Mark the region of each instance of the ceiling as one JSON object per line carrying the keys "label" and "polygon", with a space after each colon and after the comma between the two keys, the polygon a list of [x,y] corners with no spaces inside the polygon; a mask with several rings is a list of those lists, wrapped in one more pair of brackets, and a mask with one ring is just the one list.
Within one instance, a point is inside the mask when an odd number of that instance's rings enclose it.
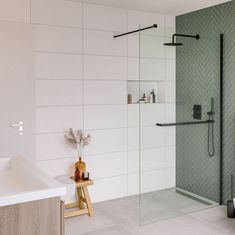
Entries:
{"label": "ceiling", "polygon": [[113,7],[126,8],[136,10],[140,10],[153,12],[163,14],[175,16],[187,13],[208,7],[219,4],[231,1],[232,0],[69,0],[72,1],[77,1],[94,4]]}

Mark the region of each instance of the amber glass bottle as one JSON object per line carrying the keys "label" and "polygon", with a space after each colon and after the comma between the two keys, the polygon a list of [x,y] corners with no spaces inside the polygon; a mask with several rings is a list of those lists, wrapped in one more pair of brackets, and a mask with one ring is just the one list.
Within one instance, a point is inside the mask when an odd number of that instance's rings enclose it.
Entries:
{"label": "amber glass bottle", "polygon": [[81,180],[81,177],[80,172],[78,168],[79,167],[76,167],[75,176],[75,181],[77,182]]}
{"label": "amber glass bottle", "polygon": [[79,159],[80,160],[75,163],[75,167],[77,170],[77,167],[80,173],[80,180],[82,175],[86,170],[86,163],[83,161],[82,160],[80,156]]}

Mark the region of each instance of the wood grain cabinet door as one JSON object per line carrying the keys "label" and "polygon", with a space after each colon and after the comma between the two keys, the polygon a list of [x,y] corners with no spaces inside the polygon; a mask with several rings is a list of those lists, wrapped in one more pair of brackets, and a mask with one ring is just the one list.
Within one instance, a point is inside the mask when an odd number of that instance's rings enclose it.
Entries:
{"label": "wood grain cabinet door", "polygon": [[10,206],[0,207],[0,235],[61,235],[61,219],[61,205],[60,198],[51,198],[53,199],[48,199],[37,201],[19,204],[14,205]]}

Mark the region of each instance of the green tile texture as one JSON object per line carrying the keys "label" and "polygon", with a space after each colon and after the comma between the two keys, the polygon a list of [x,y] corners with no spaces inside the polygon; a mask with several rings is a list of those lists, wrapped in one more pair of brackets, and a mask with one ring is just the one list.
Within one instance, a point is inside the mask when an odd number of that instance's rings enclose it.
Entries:
{"label": "green tile texture", "polygon": [[235,1],[229,2],[176,17],[176,32],[186,34],[200,34],[200,40],[185,38],[179,38],[176,40],[185,44],[176,48],[176,118],[177,122],[186,121],[192,121],[192,108],[194,104],[202,104],[202,119],[206,121],[207,117],[206,112],[210,110],[210,100],[212,96],[215,101],[215,123],[214,127],[215,147],[215,157],[209,158],[207,151],[207,125],[187,126],[179,126],[176,130],[176,186],[210,199],[219,202],[219,172],[220,166],[219,155],[220,149],[219,145],[220,139],[220,115],[219,111],[220,105],[219,93],[220,86],[219,82],[220,74],[220,33],[224,34],[224,129],[223,136],[224,140],[223,151],[223,202],[230,198],[230,175],[235,173]]}

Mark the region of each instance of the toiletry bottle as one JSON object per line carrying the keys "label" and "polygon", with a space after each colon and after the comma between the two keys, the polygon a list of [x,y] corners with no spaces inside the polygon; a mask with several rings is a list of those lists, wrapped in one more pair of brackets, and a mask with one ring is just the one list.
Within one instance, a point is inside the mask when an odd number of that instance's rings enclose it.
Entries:
{"label": "toiletry bottle", "polygon": [[75,181],[78,182],[79,182],[81,178],[80,172],[78,168],[79,167],[76,167],[75,176]]}
{"label": "toiletry bottle", "polygon": [[128,104],[132,104],[132,95],[130,94],[128,94]]}
{"label": "toiletry bottle", "polygon": [[145,93],[143,95],[143,99],[145,102],[146,104],[147,100]]}
{"label": "toiletry bottle", "polygon": [[150,97],[149,102],[149,103],[153,103],[153,95],[151,91],[149,97]]}
{"label": "toiletry bottle", "polygon": [[152,103],[156,103],[156,96],[154,90],[153,88],[151,93],[152,95]]}

